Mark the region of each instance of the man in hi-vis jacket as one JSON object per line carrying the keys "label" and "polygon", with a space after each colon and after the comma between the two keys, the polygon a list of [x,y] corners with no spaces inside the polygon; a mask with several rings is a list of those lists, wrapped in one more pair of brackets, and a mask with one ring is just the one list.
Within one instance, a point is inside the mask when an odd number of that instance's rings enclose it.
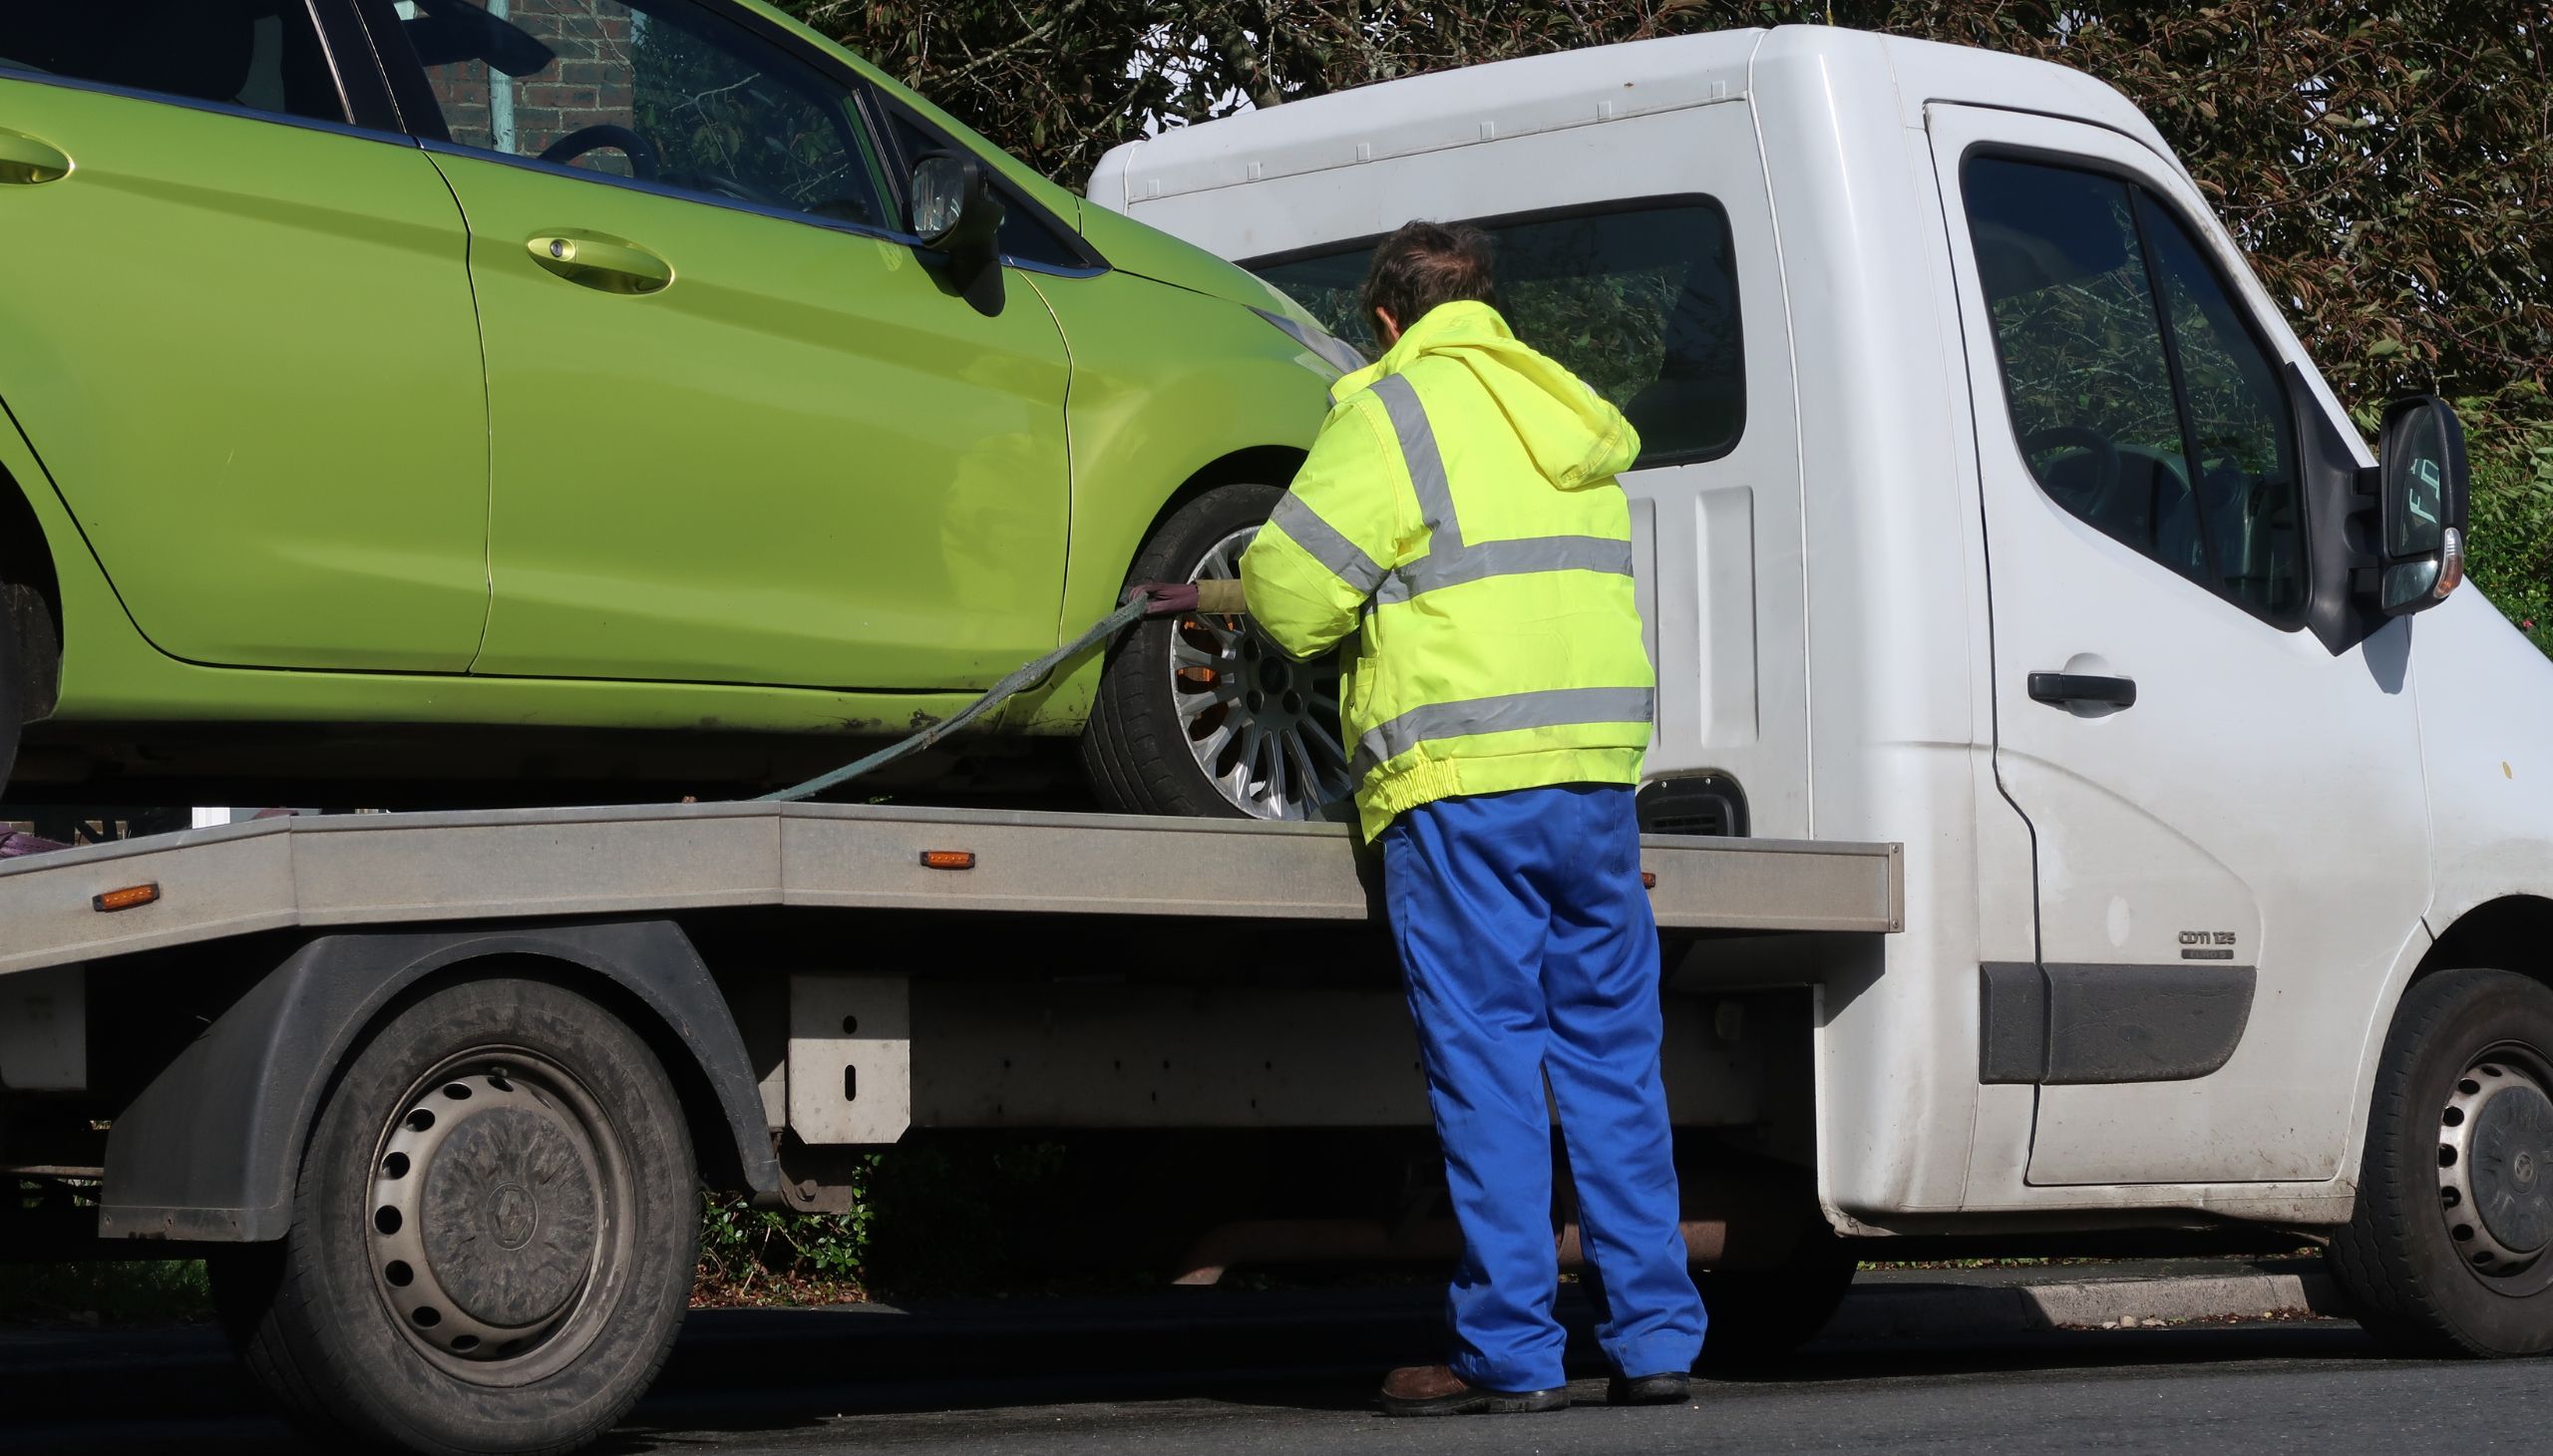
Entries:
{"label": "man in hi-vis jacket", "polygon": [[1388,352],[1335,385],[1332,410],[1293,485],[1241,561],[1246,598],[1257,625],[1291,655],[1312,658],[1353,637],[1342,700],[1363,832],[1383,845],[1386,895],[1465,1250],[1449,1295],[1454,1351],[1447,1365],[1394,1370],[1379,1396],[1389,1414],[1545,1411],[1567,1406],[1551,1209],[1552,1160],[1546,1078],[1563,1130],[1617,1403],[1682,1401],[1705,1319],[1687,1265],[1661,1080],[1658,942],[1641,876],[1634,797],[1650,731],[1654,685],[1635,598],[1629,506],[1614,477],[1637,457],[1638,436],[1620,412],[1562,366],[1517,340],[1494,305],[1489,239],[1475,228],[1412,222],[1377,247],[1362,297]]}

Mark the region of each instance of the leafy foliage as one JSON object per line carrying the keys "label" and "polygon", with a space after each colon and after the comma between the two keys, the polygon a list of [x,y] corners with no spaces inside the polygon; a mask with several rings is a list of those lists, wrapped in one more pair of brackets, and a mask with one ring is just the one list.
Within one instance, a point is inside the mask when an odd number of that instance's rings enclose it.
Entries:
{"label": "leafy foliage", "polygon": [[[861,1298],[875,1215],[864,1177],[850,1212],[836,1215],[800,1215],[756,1209],[741,1195],[713,1194],[705,1197],[693,1300],[694,1304],[839,1302]],[[873,1155],[868,1162],[872,1173],[883,1155]]]}
{"label": "leafy foliage", "polygon": [[213,1306],[202,1261],[119,1262],[0,1265],[0,1325],[18,1321],[123,1324],[189,1322],[210,1318]]}
{"label": "leafy foliage", "polygon": [[1065,1212],[1068,1151],[1062,1144],[1032,1137],[1007,1135],[985,1138],[917,1136],[867,1158],[855,1181],[853,1208],[842,1215],[799,1215],[754,1209],[739,1195],[706,1197],[693,1298],[696,1304],[799,1304],[858,1300],[874,1289],[906,1294],[1003,1291],[1042,1266],[1046,1252],[1036,1241]]}
{"label": "leafy foliage", "polygon": [[2455,399],[2472,445],[2473,481],[2470,570],[2496,603],[2540,648],[2553,655],[2553,429],[2542,393],[2529,386],[2515,386],[2496,397]]}

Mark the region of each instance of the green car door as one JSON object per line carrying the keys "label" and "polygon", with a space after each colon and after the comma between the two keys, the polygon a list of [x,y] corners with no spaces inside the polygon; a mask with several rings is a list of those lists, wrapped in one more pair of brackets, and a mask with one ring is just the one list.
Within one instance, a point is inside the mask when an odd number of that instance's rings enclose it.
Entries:
{"label": "green car door", "polygon": [[987,314],[957,295],[907,239],[858,92],[716,7],[683,0],[512,0],[502,6],[435,0],[387,36],[439,117],[405,108],[465,209],[487,366],[493,464],[493,610],[476,673],[902,689],[984,685],[1057,640],[1068,505],[1064,345],[1054,320],[1027,286]]}
{"label": "green car door", "polygon": [[485,410],[461,216],[437,171],[408,138],[356,130],[306,5],[266,0],[0,7],[0,393],[141,631],[166,654],[210,664],[458,673],[476,650],[487,610]]}

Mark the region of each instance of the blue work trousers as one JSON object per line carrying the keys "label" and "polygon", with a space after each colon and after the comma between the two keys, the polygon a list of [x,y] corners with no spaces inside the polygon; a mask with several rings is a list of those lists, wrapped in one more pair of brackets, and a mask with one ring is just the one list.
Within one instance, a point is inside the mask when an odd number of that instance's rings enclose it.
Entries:
{"label": "blue work trousers", "polygon": [[1661,1021],[1657,935],[1641,878],[1632,789],[1623,786],[1570,785],[1438,801],[1400,814],[1383,833],[1386,894],[1464,1249],[1448,1295],[1456,1374],[1473,1385],[1514,1393],[1562,1386],[1564,1332],[1552,1313],[1559,1270],[1551,1218],[1553,1158],[1545,1078],[1557,1107],[1600,1314],[1598,1337],[1608,1361],[1629,1377],[1688,1369],[1699,1352],[1706,1320],[1680,1239],[1678,1191],[1660,1071]]}

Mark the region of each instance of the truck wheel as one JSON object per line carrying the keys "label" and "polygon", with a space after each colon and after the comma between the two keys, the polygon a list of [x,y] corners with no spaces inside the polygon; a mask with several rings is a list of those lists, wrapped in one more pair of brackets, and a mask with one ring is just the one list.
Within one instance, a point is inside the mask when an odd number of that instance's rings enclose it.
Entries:
{"label": "truck wheel", "polygon": [[[1324,806],[1345,799],[1353,788],[1339,726],[1340,668],[1336,657],[1310,664],[1291,662],[1243,618],[1203,614],[1142,624],[1111,646],[1083,743],[1084,768],[1105,808],[1139,814],[1302,820],[1321,818]],[[1272,486],[1238,483],[1210,490],[1175,513],[1143,547],[1127,579],[1197,580],[1236,577],[1240,555],[1283,494]]]}
{"label": "truck wheel", "polygon": [[494,978],[455,984],[422,997],[377,1030],[327,1097],[302,1162],[288,1240],[264,1257],[216,1263],[219,1304],[250,1369],[295,1417],[331,1436],[427,1453],[567,1452],[606,1431],[644,1391],[665,1359],[686,1306],[696,1259],[697,1181],[682,1109],[654,1053],[618,1019],[586,999],[542,979]]}
{"label": "truck wheel", "polygon": [[2439,973],[2409,988],[2388,1032],[2376,1078],[2355,1213],[2331,1244],[2327,1262],[2363,1326],[2386,1345],[2406,1353],[2498,1356],[2537,1353],[2553,1346],[2553,991],[2531,978],[2500,970],[2468,969]]}

